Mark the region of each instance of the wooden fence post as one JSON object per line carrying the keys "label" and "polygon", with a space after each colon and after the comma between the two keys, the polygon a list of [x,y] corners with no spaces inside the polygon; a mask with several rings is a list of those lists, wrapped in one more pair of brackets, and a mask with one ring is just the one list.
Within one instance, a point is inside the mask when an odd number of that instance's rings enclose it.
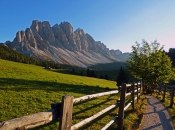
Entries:
{"label": "wooden fence post", "polygon": [[137,101],[138,103],[139,96],[139,92],[138,87],[139,89],[139,83],[137,81]]}
{"label": "wooden fence post", "polygon": [[174,103],[174,84],[171,89],[171,96],[170,103],[170,107],[172,107]]}
{"label": "wooden fence post", "polygon": [[135,89],[135,83],[133,82],[131,86],[132,91],[131,89],[132,102],[132,109],[134,110],[135,107],[134,106],[135,102],[134,104],[135,92],[134,93]]}
{"label": "wooden fence post", "polygon": [[164,90],[163,97],[162,101],[165,101],[166,87],[165,83],[164,86]]}
{"label": "wooden fence post", "polygon": [[60,117],[59,130],[71,130],[72,120],[72,116],[73,102],[73,96],[67,95],[65,96],[63,96],[62,99],[62,104]]}
{"label": "wooden fence post", "polygon": [[143,90],[143,85],[141,80],[140,85],[140,96],[142,94]]}
{"label": "wooden fence post", "polygon": [[127,84],[123,83],[121,88],[120,101],[119,107],[118,120],[117,119],[118,124],[118,128],[116,128],[120,130],[123,129],[123,125],[124,113],[125,101],[126,89],[126,85]]}

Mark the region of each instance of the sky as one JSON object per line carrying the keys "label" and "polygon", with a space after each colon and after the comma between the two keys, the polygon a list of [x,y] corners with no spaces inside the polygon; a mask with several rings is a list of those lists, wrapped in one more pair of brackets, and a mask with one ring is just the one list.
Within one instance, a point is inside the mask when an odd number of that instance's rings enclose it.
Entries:
{"label": "sky", "polygon": [[175,0],[0,0],[0,43],[3,43],[8,40],[13,41],[16,35],[17,31],[24,30],[30,26],[33,20],[45,21],[49,21],[51,25],[59,24],[64,21],[68,22],[72,25],[74,30],[78,28],[83,28],[84,32],[90,34],[96,41],[100,41],[105,44],[107,48],[116,50],[118,49],[124,52],[131,52],[131,46],[135,44],[136,41],[141,43],[144,38],[149,44],[155,40],[156,40],[162,45],[164,45],[165,52],[171,48],[175,48]]}

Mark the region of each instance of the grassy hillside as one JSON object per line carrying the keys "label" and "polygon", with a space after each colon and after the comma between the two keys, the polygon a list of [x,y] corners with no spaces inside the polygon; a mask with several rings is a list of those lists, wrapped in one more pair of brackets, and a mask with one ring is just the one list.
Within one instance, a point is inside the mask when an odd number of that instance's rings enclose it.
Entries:
{"label": "grassy hillside", "polygon": [[[50,109],[50,104],[55,102],[59,102],[64,95],[67,94],[73,95],[74,97],[78,97],[89,94],[112,90],[117,88],[115,82],[93,78],[84,77],[72,75],[63,74],[46,70],[41,67],[24,64],[18,63],[2,60],[0,60],[0,99],[0,121],[8,120],[14,118],[38,112],[43,111]],[[90,107],[87,107],[86,104],[75,106],[74,112],[77,113],[73,118],[79,118],[72,123],[82,120],[85,116],[92,115],[94,111],[99,111],[100,107],[101,109],[106,106],[105,103],[107,104],[115,102],[115,98],[112,96],[108,96],[99,100],[95,100],[87,103]],[[83,108],[87,108],[86,113],[81,114],[78,111]],[[90,109],[94,107],[97,106],[97,110],[91,111]],[[105,98],[110,98],[105,102]]]}
{"label": "grassy hillside", "polygon": [[[50,103],[60,102],[62,96],[66,94],[72,95],[76,98],[84,95],[102,92],[117,89],[116,82],[94,78],[84,77],[72,75],[65,74],[54,71],[47,70],[43,68],[38,66],[30,65],[8,61],[2,60],[0,58],[0,122],[18,117],[27,115],[32,114],[50,109]],[[106,96],[83,103],[80,105],[75,105],[73,111],[73,124],[74,124],[88,117],[93,115],[103,109],[115,103],[119,96],[115,95],[113,96]],[[108,122],[112,119],[119,110],[115,109],[103,116],[82,128],[83,129],[91,130],[94,129],[100,129]],[[40,127],[35,129],[40,129],[44,130],[51,129],[58,129],[58,120],[56,123],[52,123],[49,125]]]}

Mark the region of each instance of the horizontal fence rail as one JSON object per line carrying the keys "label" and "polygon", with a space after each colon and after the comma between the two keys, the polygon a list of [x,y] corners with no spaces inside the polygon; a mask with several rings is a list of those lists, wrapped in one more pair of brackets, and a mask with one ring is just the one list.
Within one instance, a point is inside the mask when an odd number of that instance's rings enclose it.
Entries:
{"label": "horizontal fence rail", "polygon": [[[76,124],[71,127],[71,130],[74,130],[79,128],[84,125],[97,118],[103,114],[118,106],[118,104],[113,104],[115,105],[112,105],[106,108],[94,115]],[[131,96],[131,93],[127,93],[125,97],[129,96],[130,94]]]}
{"label": "horizontal fence rail", "polygon": [[115,91],[104,92],[96,94],[88,95],[78,98],[75,98],[73,101],[73,103],[77,103],[80,102],[91,99],[96,98],[102,96],[109,95],[116,94],[120,91],[116,90],[113,90]]}
{"label": "horizontal fence rail", "polygon": [[36,126],[40,126],[41,125],[46,124],[55,120],[59,118],[60,114],[59,116],[59,109],[52,109],[45,112],[40,112],[32,115],[20,117],[21,118],[17,118],[10,120],[0,123],[0,130],[23,130],[36,127]]}
{"label": "horizontal fence rail", "polygon": [[116,120],[117,118],[115,116],[113,120],[112,120],[101,129],[101,130],[105,130],[111,126]]}
{"label": "horizontal fence rail", "polygon": [[[165,101],[165,98],[166,92],[169,92],[170,96],[169,94],[170,98],[170,103],[169,107],[173,107],[174,104],[175,106],[174,97],[175,92],[174,94],[175,88],[174,90],[175,86],[173,85],[171,86],[163,85],[159,87],[158,90],[157,94],[162,95],[162,101]],[[160,92],[163,91],[163,94]]]}
{"label": "horizontal fence rail", "polygon": [[97,118],[103,114],[114,108],[118,106],[119,105],[116,104],[112,105],[108,107],[105,109],[103,109],[103,110],[88,118],[76,124],[71,127],[71,130],[74,130],[79,128],[84,125]]}
{"label": "horizontal fence rail", "polygon": [[[132,101],[130,102],[125,106],[124,111],[128,109],[130,107],[132,103]],[[133,99],[136,100],[138,98],[136,97]]]}
{"label": "horizontal fence rail", "polygon": [[[141,88],[142,84],[140,83],[134,83],[132,84],[121,84],[123,85],[119,87],[119,90],[117,90],[88,95],[77,98],[74,99],[74,97],[70,95],[66,95],[62,97],[62,101],[58,103],[51,104],[51,109],[45,112],[41,112],[31,115],[25,116],[18,118],[17,118],[0,123],[0,130],[22,130],[32,128],[49,123],[60,118],[59,128],[57,129],[62,130],[75,130],[90,122],[111,110],[115,108],[115,107],[119,107],[119,111],[118,116],[115,117],[101,129],[104,130],[111,126],[113,123],[117,123],[118,128],[123,128],[123,124],[124,112],[126,109],[132,105],[132,106],[134,110],[134,100],[138,99],[140,95],[139,92]],[[76,124],[72,125],[72,120],[73,104],[80,103],[84,101],[99,97],[109,95],[116,94],[120,92],[120,99],[118,99],[116,104],[114,104],[104,109],[97,113],[92,116],[85,119]],[[125,107],[125,98],[130,95],[131,95],[132,99]],[[136,95],[138,97],[133,97]],[[129,91],[129,92],[126,91],[130,90]]]}
{"label": "horizontal fence rail", "polygon": [[[106,130],[108,128],[116,121],[117,117],[113,117],[115,118],[113,119],[100,130]],[[129,107],[130,107],[131,103],[132,102],[128,103],[128,104],[129,105],[125,106],[124,111]],[[136,96],[134,100],[138,99],[137,98]],[[140,94],[139,93],[139,95],[140,95]]]}

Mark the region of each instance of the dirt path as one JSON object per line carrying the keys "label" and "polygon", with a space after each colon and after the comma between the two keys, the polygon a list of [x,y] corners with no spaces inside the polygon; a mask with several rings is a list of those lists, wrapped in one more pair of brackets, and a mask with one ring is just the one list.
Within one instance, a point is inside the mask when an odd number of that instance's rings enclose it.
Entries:
{"label": "dirt path", "polygon": [[140,127],[141,130],[174,130],[172,123],[172,119],[170,117],[169,113],[160,100],[152,96],[146,96],[146,97],[148,101],[148,102],[145,113],[144,112],[143,117]]}

